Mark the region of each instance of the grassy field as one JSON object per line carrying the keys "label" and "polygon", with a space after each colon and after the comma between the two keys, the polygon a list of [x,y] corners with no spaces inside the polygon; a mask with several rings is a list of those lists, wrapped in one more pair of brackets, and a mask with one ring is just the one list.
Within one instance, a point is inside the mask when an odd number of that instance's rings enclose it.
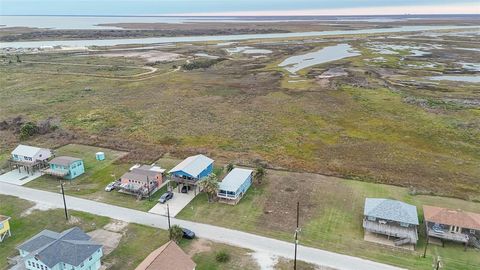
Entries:
{"label": "grassy field", "polygon": [[[124,207],[147,211],[154,206],[161,195],[165,191],[165,187],[158,191],[149,199],[138,201],[135,196],[121,193],[114,191],[105,193],[104,189],[107,184],[118,178],[130,168],[133,164],[116,163],[116,161],[127,153],[103,148],[74,144],[70,144],[62,147],[55,150],[56,155],[68,155],[84,159],[85,173],[71,181],[66,181],[64,186],[66,194],[117,205]],[[36,188],[53,192],[59,192],[60,188],[60,179],[47,175],[45,175],[25,185],[28,187]],[[97,161],[95,157],[95,152],[104,151],[107,158],[103,161]]]}
{"label": "grassy field", "polygon": [[[195,53],[202,52],[230,58],[210,68],[175,72],[142,80],[110,80],[88,76],[60,74],[40,74],[41,70],[34,65],[27,68],[26,63],[0,64],[0,72],[6,75],[1,77],[0,105],[3,109],[0,119],[8,121],[19,115],[30,121],[40,121],[53,116],[60,116],[60,131],[75,135],[61,140],[68,142],[83,141],[105,146],[144,152],[143,158],[152,162],[166,152],[178,157],[198,152],[205,152],[226,162],[233,160],[252,165],[261,160],[273,167],[335,175],[404,186],[413,186],[422,192],[478,200],[480,186],[478,182],[480,155],[480,110],[475,104],[479,94],[474,84],[443,82],[436,84],[420,84],[425,76],[434,75],[438,72],[463,72],[457,61],[479,62],[478,55],[468,50],[460,51],[457,47],[471,47],[471,37],[447,37],[443,40],[431,40],[432,44],[440,45],[443,49],[431,49],[428,56],[412,57],[405,51],[400,50],[397,55],[383,55],[371,49],[371,42],[425,45],[420,41],[384,38],[380,35],[372,36],[363,35],[349,42],[362,55],[302,70],[297,78],[291,78],[289,74],[276,65],[287,57],[338,43],[337,37],[305,41],[295,39],[288,43],[284,40],[276,40],[271,43],[244,41],[245,45],[274,51],[268,57],[254,58],[248,55],[228,55],[223,48],[211,43],[187,45],[180,44],[163,49],[191,59]],[[139,66],[146,64],[141,59],[117,57],[108,58],[91,55],[76,56],[68,53],[21,55],[23,61],[49,61],[71,63]],[[18,138],[9,130],[0,130],[1,157],[18,142]],[[332,67],[344,68],[350,76],[321,81],[315,77]],[[29,142],[55,145],[59,135],[33,137]],[[155,64],[162,74],[182,62]],[[437,62],[434,68],[419,69],[408,65],[419,65]],[[365,61],[383,56],[387,60],[383,63]],[[35,111],[24,110],[24,106],[35,106]],[[303,80],[299,83],[289,83],[288,80]],[[34,73],[26,74],[27,69]]]}
{"label": "grassy field", "polygon": [[176,217],[242,230],[292,242],[292,235],[295,228],[295,206],[297,199],[301,206],[300,216],[302,231],[300,237],[301,244],[365,258],[413,269],[430,269],[433,256],[440,256],[448,269],[473,269],[480,266],[480,253],[470,248],[465,252],[462,245],[447,242],[444,248],[433,245],[428,246],[427,258],[421,258],[425,242],[423,225],[420,226],[421,232],[419,243],[415,252],[381,246],[363,241],[362,218],[365,197],[391,198],[404,201],[417,206],[422,221],[422,205],[431,205],[478,212],[480,204],[456,199],[424,195],[412,195],[408,189],[393,186],[340,179],[311,174],[293,173],[270,170],[267,181],[261,185],[255,184],[237,206],[233,206],[217,203],[208,203],[205,193],[198,196]]}

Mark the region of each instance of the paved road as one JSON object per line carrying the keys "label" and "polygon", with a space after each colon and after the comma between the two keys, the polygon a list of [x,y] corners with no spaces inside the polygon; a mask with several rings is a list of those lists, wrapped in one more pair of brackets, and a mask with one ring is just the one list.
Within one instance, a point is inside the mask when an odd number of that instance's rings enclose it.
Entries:
{"label": "paved road", "polygon": [[[172,223],[192,229],[199,237],[240,247],[292,259],[294,248],[293,244],[286,242],[243,232],[210,225],[176,219],[172,219]],[[82,211],[119,220],[146,225],[163,229],[168,229],[167,217],[144,212],[79,198],[67,196],[67,206],[71,209]],[[309,247],[299,246],[298,253],[298,259],[307,262],[339,269],[352,270],[398,270],[398,268],[354,257],[339,254]],[[0,194],[11,195],[35,202],[41,203],[55,207],[62,208],[63,204],[62,199],[60,194],[33,189],[0,182]]]}

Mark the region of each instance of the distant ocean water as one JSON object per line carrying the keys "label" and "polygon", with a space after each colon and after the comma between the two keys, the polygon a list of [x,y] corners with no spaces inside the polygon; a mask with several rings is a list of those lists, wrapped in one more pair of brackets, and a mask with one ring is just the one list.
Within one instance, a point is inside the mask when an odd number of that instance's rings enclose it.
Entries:
{"label": "distant ocean water", "polygon": [[42,28],[65,29],[117,29],[116,27],[110,26],[99,26],[99,24],[130,23],[172,23],[205,22],[270,22],[293,21],[345,21],[382,22],[389,22],[410,20],[414,19],[449,18],[453,20],[456,19],[480,18],[478,15],[417,15],[413,16],[403,15],[381,16],[294,16],[280,17],[276,16],[266,17],[191,17],[169,16],[43,16],[39,15],[31,16],[27,15],[23,16],[16,16],[2,15],[0,18],[0,27],[23,27]]}

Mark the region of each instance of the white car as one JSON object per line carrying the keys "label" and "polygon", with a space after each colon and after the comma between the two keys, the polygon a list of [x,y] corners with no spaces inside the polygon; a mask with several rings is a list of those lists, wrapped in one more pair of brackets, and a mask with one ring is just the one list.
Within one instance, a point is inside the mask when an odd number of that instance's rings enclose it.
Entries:
{"label": "white car", "polygon": [[113,182],[109,183],[105,188],[105,191],[109,192],[115,189],[116,187],[116,186],[115,182]]}

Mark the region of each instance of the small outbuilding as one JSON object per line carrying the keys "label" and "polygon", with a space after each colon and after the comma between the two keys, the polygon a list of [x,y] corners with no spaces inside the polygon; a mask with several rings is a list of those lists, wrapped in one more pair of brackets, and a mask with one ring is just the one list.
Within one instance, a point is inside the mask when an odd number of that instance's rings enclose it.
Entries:
{"label": "small outbuilding", "polygon": [[[380,235],[386,236],[388,241],[373,241],[398,246],[409,244],[417,245],[418,237],[418,226],[419,224],[416,206],[405,203],[400,201],[380,198],[366,198],[365,203],[364,210],[363,227],[365,231],[366,241],[369,234]],[[371,239],[375,239],[373,236]]]}
{"label": "small outbuilding", "polygon": [[55,158],[48,162],[49,168],[43,171],[44,173],[70,180],[71,180],[81,175],[85,172],[83,160],[79,158],[72,157],[66,156],[61,156]]}
{"label": "small outbuilding", "polygon": [[180,184],[188,186],[193,188],[196,195],[197,184],[198,180],[206,177],[213,172],[213,166],[214,160],[207,157],[201,154],[198,155],[192,156],[187,158],[170,170],[169,172],[171,175],[171,180],[179,184],[178,186],[180,190]]}
{"label": "small outbuilding", "polygon": [[105,160],[106,157],[104,152],[97,152],[96,155],[96,160],[101,161]]}
{"label": "small outbuilding", "polygon": [[9,237],[11,236],[10,227],[9,223],[10,217],[6,216],[0,215],[0,242],[4,242],[3,241],[7,236]]}
{"label": "small outbuilding", "polygon": [[217,196],[221,202],[232,204],[237,204],[252,184],[253,170],[240,168],[235,168],[228,173],[219,185]]}

